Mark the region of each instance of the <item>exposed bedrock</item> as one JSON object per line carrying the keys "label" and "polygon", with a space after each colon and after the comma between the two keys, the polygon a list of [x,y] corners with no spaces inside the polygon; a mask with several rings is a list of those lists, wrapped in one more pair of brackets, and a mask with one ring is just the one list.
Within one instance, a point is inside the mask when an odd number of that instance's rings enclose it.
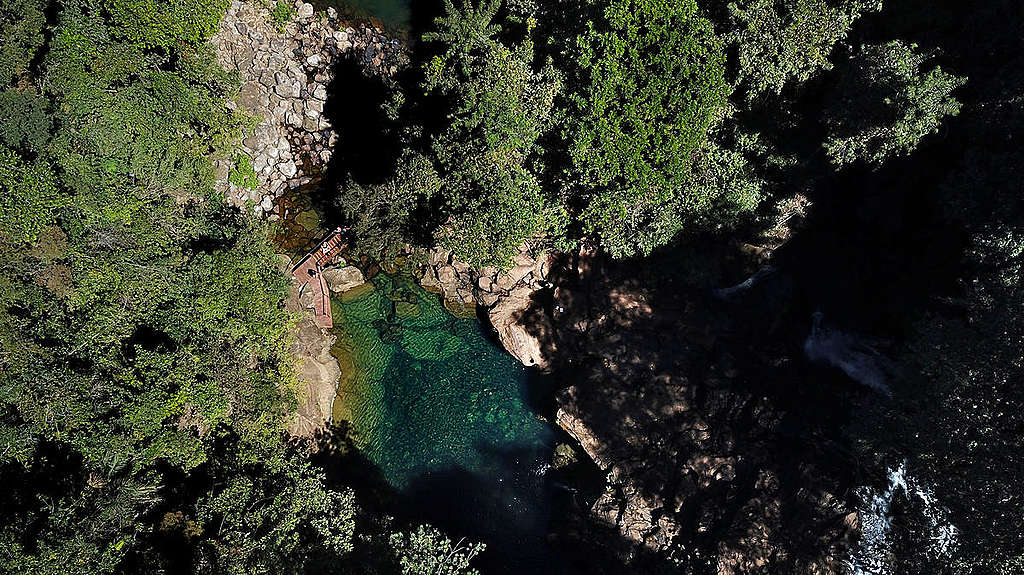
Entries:
{"label": "exposed bedrock", "polygon": [[405,60],[404,45],[366,24],[350,25],[341,21],[333,7],[318,14],[309,3],[295,2],[296,17],[279,31],[272,22],[268,10],[260,4],[233,0],[211,43],[223,68],[238,72],[241,82],[239,94],[231,104],[254,116],[258,121],[254,130],[244,138],[240,153],[248,157],[256,178],[255,185],[230,180],[237,158],[225,158],[215,162],[217,185],[231,204],[275,220],[279,216],[276,201],[286,190],[315,182],[329,162],[338,136],[324,112],[336,62],[340,58],[350,58],[360,62],[367,74],[393,75]]}
{"label": "exposed bedrock", "polygon": [[[532,254],[525,245],[511,272],[478,271],[453,261],[449,253],[434,251],[425,267],[424,282],[446,296],[483,305],[504,346],[524,364],[557,370],[561,379],[572,383],[557,396],[556,422],[575,439],[606,475],[606,488],[578,530],[589,548],[605,549],[644,572],[664,567],[698,573],[841,573],[843,552],[857,528],[853,505],[841,497],[850,482],[848,462],[842,460],[826,393],[797,386],[805,378],[788,355],[800,351],[783,328],[793,295],[794,283],[783,273],[762,274],[757,289],[735,294],[726,301],[707,289],[658,280],[651,285],[637,278],[653,271],[664,276],[659,264],[616,264],[587,249],[572,255]],[[748,251],[739,246],[734,257],[751,261]]]}

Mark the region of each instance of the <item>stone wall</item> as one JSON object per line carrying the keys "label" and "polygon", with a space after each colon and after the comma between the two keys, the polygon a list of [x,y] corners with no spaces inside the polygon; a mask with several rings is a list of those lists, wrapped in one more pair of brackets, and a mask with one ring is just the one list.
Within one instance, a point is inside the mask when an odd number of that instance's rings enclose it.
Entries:
{"label": "stone wall", "polygon": [[296,18],[279,31],[271,21],[268,10],[260,4],[233,0],[212,41],[219,62],[226,70],[238,70],[242,84],[236,102],[231,102],[260,119],[254,131],[244,139],[241,152],[250,157],[259,182],[255,189],[246,189],[228,181],[232,160],[216,162],[217,186],[231,204],[273,220],[278,217],[275,201],[287,190],[311,183],[321,175],[331,158],[331,153],[338,136],[324,113],[335,62],[344,57],[360,60],[368,73],[393,75],[406,59],[403,46],[380,31],[366,25],[346,25],[332,8],[317,14],[309,3],[295,3]]}

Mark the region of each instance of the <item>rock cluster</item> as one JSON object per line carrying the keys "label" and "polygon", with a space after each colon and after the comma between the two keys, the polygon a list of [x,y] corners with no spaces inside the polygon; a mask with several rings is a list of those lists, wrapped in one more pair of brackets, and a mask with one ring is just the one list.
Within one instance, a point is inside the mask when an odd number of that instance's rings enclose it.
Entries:
{"label": "rock cluster", "polygon": [[611,527],[617,535],[610,539],[595,527],[585,538],[607,541],[614,555],[631,560],[637,571],[706,572],[727,575],[746,573],[799,573],[832,574],[843,572],[839,559],[851,529],[842,521],[852,510],[839,496],[850,472],[844,465],[830,466],[819,450],[826,435],[812,394],[803,400],[791,383],[799,379],[799,368],[789,361],[783,337],[766,337],[793,295],[781,273],[760,287],[774,307],[741,305],[714,313],[698,287],[685,288],[676,282],[655,288],[637,280],[636,269],[582,253],[555,269],[552,320],[560,354],[578,367],[562,372],[572,385],[558,394],[556,422],[575,439],[606,476],[605,490],[590,508],[597,525]]}
{"label": "rock cluster", "polygon": [[492,268],[477,269],[455,259],[450,251],[438,249],[431,252],[428,261],[421,270],[420,284],[425,288],[442,294],[449,308],[456,312],[474,313],[477,305],[484,308],[504,347],[524,365],[547,369],[550,365],[550,358],[554,350],[551,346],[550,327],[547,314],[539,309],[538,292],[552,288],[549,278],[556,258],[547,253],[535,254],[529,245],[524,244],[515,258],[513,267],[505,271]]}
{"label": "rock cluster", "polygon": [[272,24],[268,10],[260,4],[233,0],[212,42],[221,66],[228,70],[238,70],[242,84],[235,104],[260,119],[254,131],[242,142],[242,152],[250,158],[259,183],[253,190],[228,181],[233,159],[216,161],[217,184],[230,203],[244,209],[250,204],[255,215],[266,215],[271,219],[277,219],[279,208],[274,203],[286,190],[315,182],[329,162],[337,136],[325,112],[334,64],[339,56],[362,60],[367,73],[394,74],[404,60],[403,45],[366,25],[344,26],[333,7],[318,15],[309,3],[295,2],[296,16],[281,32]]}
{"label": "rock cluster", "polygon": [[333,267],[325,269],[322,274],[328,286],[329,290],[333,293],[343,293],[367,283],[363,274],[356,266],[347,265],[343,267]]}

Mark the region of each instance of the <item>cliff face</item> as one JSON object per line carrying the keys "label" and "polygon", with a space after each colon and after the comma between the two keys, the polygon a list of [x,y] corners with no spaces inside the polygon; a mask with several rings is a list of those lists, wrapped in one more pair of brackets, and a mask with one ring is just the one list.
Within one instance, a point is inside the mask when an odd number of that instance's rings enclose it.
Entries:
{"label": "cliff face", "polygon": [[593,505],[583,537],[614,543],[610,548],[642,573],[663,567],[699,573],[836,573],[857,519],[852,507],[839,497],[850,480],[832,435],[838,430],[826,396],[799,383],[804,377],[787,355],[792,346],[771,343],[787,337],[778,327],[792,293],[792,283],[782,274],[772,275],[752,294],[730,295],[731,304],[679,281],[640,281],[636,269],[603,261],[584,252],[555,264],[551,279],[556,286],[546,307],[539,298],[517,313],[520,324],[572,384],[558,396],[557,420],[607,475],[606,490]]}

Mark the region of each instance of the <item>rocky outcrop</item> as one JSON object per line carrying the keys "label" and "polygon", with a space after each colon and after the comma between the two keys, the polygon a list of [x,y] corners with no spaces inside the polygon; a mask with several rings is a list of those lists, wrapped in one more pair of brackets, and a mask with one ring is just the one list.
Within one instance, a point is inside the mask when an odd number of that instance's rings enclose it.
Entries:
{"label": "rocky outcrop", "polygon": [[339,268],[335,267],[326,269],[321,272],[329,288],[332,293],[344,293],[367,282],[362,272],[356,266],[345,266]]}
{"label": "rocky outcrop", "polygon": [[[288,427],[289,434],[294,438],[311,439],[330,422],[333,402],[341,375],[341,369],[336,359],[330,353],[336,339],[329,331],[320,328],[307,310],[313,304],[309,290],[300,295],[298,288],[293,284],[285,302],[286,310],[300,318],[294,326],[294,336],[290,354],[296,363],[299,378],[303,385],[299,398],[300,404]],[[291,268],[291,259],[281,255],[281,268],[283,272]]]}
{"label": "rocky outcrop", "polygon": [[456,260],[450,251],[437,249],[430,252],[427,263],[422,266],[420,284],[427,289],[441,294],[450,308],[456,311],[462,309],[474,314],[477,305],[484,309],[502,344],[514,357],[527,366],[547,369],[551,366],[550,358],[555,352],[553,334],[548,313],[541,301],[540,293],[551,290],[552,284],[548,281],[557,258],[546,252],[538,252],[525,243],[515,258],[512,266],[506,270],[491,268],[476,269],[468,264]]}
{"label": "rocky outcrop", "polygon": [[550,357],[555,351],[552,344],[544,344],[551,341],[551,327],[546,315],[542,313],[531,314],[531,297],[534,292],[529,286],[525,285],[514,289],[506,296],[500,297],[498,301],[489,311],[488,316],[502,344],[515,358],[528,367],[537,367],[543,370],[550,368]]}
{"label": "rocky outcrop", "polygon": [[594,501],[584,533],[590,549],[597,539],[640,572],[687,572],[726,575],[746,573],[841,573],[840,559],[852,528],[844,520],[852,510],[841,498],[847,467],[830,467],[820,451],[832,426],[812,398],[799,399],[802,391],[791,387],[797,377],[782,345],[757,334],[768,333],[791,297],[783,274],[773,276],[758,288],[773,291],[765,300],[779,307],[726,308],[709,293],[674,282],[652,286],[638,282],[636,269],[603,260],[592,252],[582,252],[557,270],[550,323],[559,353],[551,357],[568,368],[558,372],[571,384],[557,396],[556,421],[606,474],[605,491]]}
{"label": "rocky outcrop", "polygon": [[260,119],[254,131],[243,140],[241,153],[249,157],[258,182],[252,190],[231,182],[229,176],[235,164],[233,157],[216,161],[217,186],[231,204],[275,220],[280,215],[276,200],[288,189],[314,183],[330,160],[338,136],[325,113],[335,61],[341,57],[358,59],[369,73],[394,74],[405,59],[403,46],[372,27],[344,25],[333,8],[318,14],[309,3],[295,2],[297,17],[280,32],[271,22],[268,10],[260,4],[233,0],[212,42],[222,68],[238,71],[242,83],[236,101],[231,103]]}

